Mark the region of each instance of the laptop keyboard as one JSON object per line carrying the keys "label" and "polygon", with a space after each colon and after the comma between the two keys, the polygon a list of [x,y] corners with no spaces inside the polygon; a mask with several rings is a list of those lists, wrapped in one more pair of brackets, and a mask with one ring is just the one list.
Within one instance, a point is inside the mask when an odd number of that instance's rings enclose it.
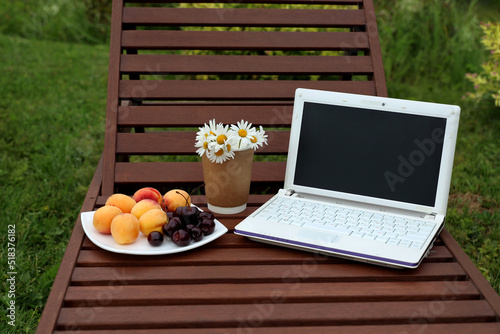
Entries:
{"label": "laptop keyboard", "polygon": [[293,225],[358,238],[368,239],[395,246],[421,249],[434,227],[434,223],[419,220],[407,219],[396,216],[353,209],[328,204],[312,202],[292,197],[278,197],[255,217],[288,225]]}

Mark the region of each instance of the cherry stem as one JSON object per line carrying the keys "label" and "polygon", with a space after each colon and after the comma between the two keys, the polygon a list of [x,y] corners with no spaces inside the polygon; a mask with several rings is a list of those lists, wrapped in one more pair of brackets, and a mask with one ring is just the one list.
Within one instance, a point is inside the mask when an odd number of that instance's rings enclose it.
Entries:
{"label": "cherry stem", "polygon": [[189,202],[188,199],[190,198],[189,194],[187,198],[181,193],[180,192],[176,190],[176,193],[182,196],[185,200],[186,205],[184,206],[189,206]]}

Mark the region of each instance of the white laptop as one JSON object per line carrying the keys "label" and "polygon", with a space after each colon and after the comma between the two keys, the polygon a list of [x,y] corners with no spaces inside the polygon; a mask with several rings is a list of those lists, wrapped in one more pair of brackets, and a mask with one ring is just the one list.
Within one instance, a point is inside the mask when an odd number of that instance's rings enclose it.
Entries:
{"label": "white laptop", "polygon": [[235,233],[263,242],[396,268],[416,268],[426,256],[444,225],[459,121],[460,108],[457,106],[298,88],[295,97],[284,187],[269,201],[235,227]]}

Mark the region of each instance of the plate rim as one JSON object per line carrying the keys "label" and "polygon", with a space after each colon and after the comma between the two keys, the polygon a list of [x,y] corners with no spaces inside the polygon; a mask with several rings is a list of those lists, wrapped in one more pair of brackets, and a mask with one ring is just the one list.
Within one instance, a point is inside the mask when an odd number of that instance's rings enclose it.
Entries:
{"label": "plate rim", "polygon": [[[108,236],[112,239],[112,236],[103,234],[94,229],[94,231],[89,230],[93,228],[92,219],[96,210],[90,211],[81,212],[81,224],[85,234],[90,240],[93,243],[100,248],[113,253],[135,255],[145,256],[150,255],[162,255],[179,253],[188,251],[192,249],[198,248],[215,240],[228,232],[228,228],[221,223],[217,219],[213,219],[216,225],[214,232],[208,236],[204,236],[203,240],[197,242],[193,242],[189,245],[185,246],[176,246],[179,248],[169,249],[156,248],[156,252],[154,246],[150,246],[153,248],[149,251],[146,251],[129,249],[116,248],[103,244],[94,238],[93,234],[98,233],[103,236]],[[126,247],[128,245],[121,245],[117,244],[117,245]],[[91,225],[87,222],[88,219]],[[85,216],[91,216],[88,218]]]}

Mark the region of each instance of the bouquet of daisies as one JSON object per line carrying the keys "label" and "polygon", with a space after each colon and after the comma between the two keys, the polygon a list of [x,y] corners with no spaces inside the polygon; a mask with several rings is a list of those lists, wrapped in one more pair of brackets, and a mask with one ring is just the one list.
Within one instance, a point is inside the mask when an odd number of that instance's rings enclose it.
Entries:
{"label": "bouquet of daisies", "polygon": [[216,163],[222,163],[227,160],[234,158],[235,151],[245,150],[251,148],[255,150],[267,143],[267,136],[261,125],[259,129],[252,127],[252,123],[242,120],[235,125],[225,125],[218,123],[214,119],[209,121],[209,124],[199,128],[197,133],[195,147],[199,148],[195,151],[201,156],[205,153],[209,160]]}

